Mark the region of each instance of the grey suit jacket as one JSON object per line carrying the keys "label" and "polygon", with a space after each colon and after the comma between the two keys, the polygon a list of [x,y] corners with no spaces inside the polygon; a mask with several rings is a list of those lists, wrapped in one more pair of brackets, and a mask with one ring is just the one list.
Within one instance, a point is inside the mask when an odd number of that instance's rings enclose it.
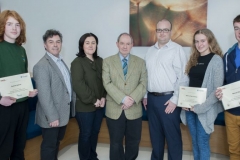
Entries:
{"label": "grey suit jacket", "polygon": [[106,58],[103,62],[103,70],[102,74],[103,80],[103,84],[107,92],[106,111],[106,116],[112,119],[118,119],[122,112],[121,106],[122,106],[121,102],[125,96],[129,96],[133,98],[136,103],[128,109],[124,111],[127,119],[136,119],[142,116],[142,106],[141,101],[143,97],[146,93],[147,83],[147,72],[145,62],[144,60],[136,56],[130,54],[126,79],[124,77],[122,66],[120,58],[118,54]]}
{"label": "grey suit jacket", "polygon": [[[72,93],[72,99],[70,103],[69,94],[65,83],[64,78],[61,72],[56,64],[49,55],[45,54],[43,58],[34,66],[33,71],[33,77],[36,83],[36,87],[38,90],[38,100],[36,110],[36,115],[35,120],[38,125],[44,128],[50,128],[49,123],[59,119],[59,127],[64,126],[68,123],[70,115],[70,107],[71,109],[71,115],[75,117],[75,92]],[[65,63],[63,62],[65,65],[67,67]]]}

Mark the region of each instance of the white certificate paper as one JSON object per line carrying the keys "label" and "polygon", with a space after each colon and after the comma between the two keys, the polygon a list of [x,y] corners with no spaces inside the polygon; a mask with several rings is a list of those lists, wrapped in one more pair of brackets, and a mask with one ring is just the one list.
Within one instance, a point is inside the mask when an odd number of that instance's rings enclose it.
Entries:
{"label": "white certificate paper", "polygon": [[222,89],[222,94],[223,94],[222,98],[222,102],[225,110],[232,109],[230,108],[235,108],[240,106],[240,81],[238,81],[221,87],[218,87]]}
{"label": "white certificate paper", "polygon": [[0,92],[1,96],[8,96],[13,97],[17,99],[21,98],[26,97],[29,95],[29,91],[33,91],[33,88],[30,75],[29,73],[25,73],[23,74],[22,74],[11,76],[0,78]]}
{"label": "white certificate paper", "polygon": [[178,106],[181,107],[191,108],[193,106],[197,104],[201,104],[206,101],[207,89],[208,88],[202,88],[190,87],[180,86],[179,89],[179,93]]}

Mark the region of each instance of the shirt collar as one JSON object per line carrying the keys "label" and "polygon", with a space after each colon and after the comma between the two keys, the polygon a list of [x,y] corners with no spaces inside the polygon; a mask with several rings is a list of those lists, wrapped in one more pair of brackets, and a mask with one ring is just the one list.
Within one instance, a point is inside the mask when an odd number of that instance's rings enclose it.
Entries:
{"label": "shirt collar", "polygon": [[130,53],[129,53],[127,57],[123,57],[121,53],[118,53],[121,60],[121,62],[124,58],[128,60],[126,61],[128,61]]}
{"label": "shirt collar", "polygon": [[[165,47],[169,48],[172,42],[170,39],[169,42],[165,44],[162,48],[166,48]],[[160,49],[158,45],[158,42],[156,42],[154,46],[156,49]]]}
{"label": "shirt collar", "polygon": [[47,53],[52,59],[55,63],[62,60],[62,58],[60,54],[59,57],[57,57],[48,52]]}

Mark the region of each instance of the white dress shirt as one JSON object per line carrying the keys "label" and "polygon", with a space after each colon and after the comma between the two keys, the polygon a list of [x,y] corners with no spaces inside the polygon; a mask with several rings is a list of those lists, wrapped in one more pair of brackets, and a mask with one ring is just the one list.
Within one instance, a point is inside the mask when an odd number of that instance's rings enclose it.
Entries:
{"label": "white dress shirt", "polygon": [[61,72],[64,78],[65,84],[66,84],[70,99],[71,102],[72,90],[70,77],[70,73],[67,67],[64,63],[60,55],[59,54],[59,58],[47,52],[47,53],[52,59],[56,64]]}
{"label": "white dress shirt", "polygon": [[180,45],[170,40],[167,44],[160,48],[159,49],[158,42],[154,45],[149,48],[147,53],[145,57],[146,65],[148,73],[148,91],[151,92],[163,92],[174,91],[174,93],[170,100],[175,104],[177,104],[178,98],[179,86],[187,86],[189,81],[188,77],[185,73],[185,69],[187,62],[188,58],[187,56]]}

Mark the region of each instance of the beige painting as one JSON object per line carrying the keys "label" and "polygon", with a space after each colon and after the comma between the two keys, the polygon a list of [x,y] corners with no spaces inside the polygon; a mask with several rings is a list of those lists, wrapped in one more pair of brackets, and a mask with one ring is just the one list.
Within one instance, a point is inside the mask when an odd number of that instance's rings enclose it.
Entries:
{"label": "beige painting", "polygon": [[171,39],[177,43],[183,46],[191,46],[192,42],[193,35],[198,29],[206,28],[207,20],[207,0],[130,0],[130,33],[133,37],[134,41],[134,46],[149,46],[153,45],[156,41],[155,31],[156,29],[156,23],[160,20],[164,18],[169,20],[172,24],[172,35]]}

